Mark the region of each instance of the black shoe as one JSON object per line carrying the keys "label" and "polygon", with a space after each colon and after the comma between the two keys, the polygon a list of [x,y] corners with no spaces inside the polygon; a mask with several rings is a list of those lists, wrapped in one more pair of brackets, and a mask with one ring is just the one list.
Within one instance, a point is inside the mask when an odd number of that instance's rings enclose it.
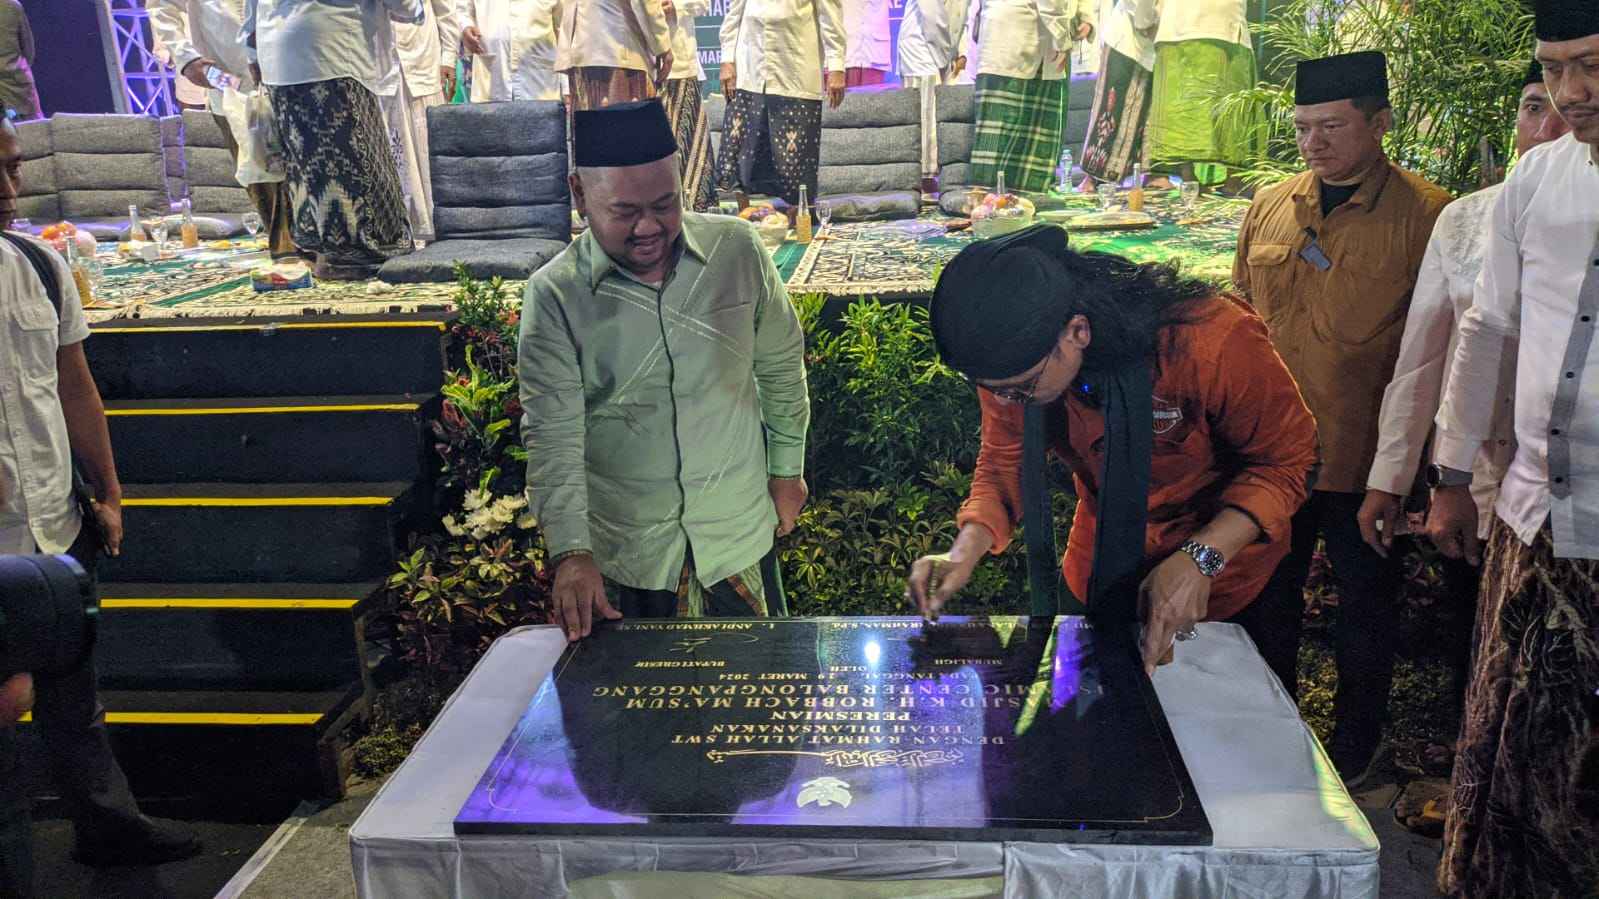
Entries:
{"label": "black shoe", "polygon": [[79,838],[73,852],[74,860],[92,867],[152,866],[190,858],[200,853],[203,847],[197,836],[185,825],[172,821],[145,817],[141,827],[119,835],[97,835],[91,839]]}

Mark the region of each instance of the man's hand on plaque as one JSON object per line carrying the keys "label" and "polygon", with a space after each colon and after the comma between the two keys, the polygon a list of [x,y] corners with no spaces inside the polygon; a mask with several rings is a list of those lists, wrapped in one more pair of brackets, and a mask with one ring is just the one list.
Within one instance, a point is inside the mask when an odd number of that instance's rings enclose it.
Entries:
{"label": "man's hand on plaque", "polygon": [[950,553],[924,556],[913,563],[907,582],[906,597],[926,620],[936,622],[943,608],[970,580],[975,569],[976,559],[963,563],[952,561]]}
{"label": "man's hand on plaque", "polygon": [[1203,574],[1192,558],[1183,553],[1174,553],[1154,568],[1140,586],[1139,608],[1143,626],[1142,656],[1146,672],[1152,676],[1157,666],[1170,661],[1172,648],[1179,632],[1186,631],[1206,617],[1212,580]]}
{"label": "man's hand on plaque", "polygon": [[610,605],[605,593],[603,577],[592,556],[587,553],[569,556],[561,560],[556,569],[553,593],[552,622],[562,627],[570,642],[589,636],[596,616],[612,620],[622,618],[622,614]]}
{"label": "man's hand on plaque", "polygon": [[808,499],[808,486],[803,477],[793,478],[770,477],[768,482],[769,490],[779,521],[776,532],[777,537],[786,536],[795,530],[798,518]]}

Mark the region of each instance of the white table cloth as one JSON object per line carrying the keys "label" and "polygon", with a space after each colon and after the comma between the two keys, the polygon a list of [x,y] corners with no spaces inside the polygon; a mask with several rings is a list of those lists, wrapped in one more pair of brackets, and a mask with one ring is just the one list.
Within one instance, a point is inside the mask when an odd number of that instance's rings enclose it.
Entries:
{"label": "white table cloth", "polygon": [[1178,646],[1175,662],[1158,670],[1154,683],[1215,834],[1212,846],[1075,845],[1038,843],[566,837],[543,835],[455,836],[453,819],[560,654],[566,641],[558,629],[543,627],[516,630],[496,642],[350,831],[355,880],[361,897],[566,897],[574,884],[605,884],[595,895],[659,895],[638,872],[694,872],[741,875],[739,896],[793,895],[797,883],[816,899],[837,892],[839,883],[795,878],[850,878],[899,881],[896,896],[919,896],[915,880],[944,879],[926,893],[949,896],[949,878],[1003,878],[1004,897],[1254,897],[1324,899],[1379,895],[1378,841],[1307,726],[1241,627],[1202,623],[1199,638]]}

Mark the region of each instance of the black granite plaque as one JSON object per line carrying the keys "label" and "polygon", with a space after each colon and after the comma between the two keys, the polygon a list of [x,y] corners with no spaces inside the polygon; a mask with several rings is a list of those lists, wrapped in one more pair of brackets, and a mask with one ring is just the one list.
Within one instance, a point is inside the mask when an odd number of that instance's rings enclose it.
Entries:
{"label": "black granite plaque", "polygon": [[735,619],[610,622],[563,654],[456,818],[456,833],[608,833],[1205,844],[1212,838],[1209,824],[1131,640],[1108,639],[1083,618],[946,618],[933,625],[916,618]]}

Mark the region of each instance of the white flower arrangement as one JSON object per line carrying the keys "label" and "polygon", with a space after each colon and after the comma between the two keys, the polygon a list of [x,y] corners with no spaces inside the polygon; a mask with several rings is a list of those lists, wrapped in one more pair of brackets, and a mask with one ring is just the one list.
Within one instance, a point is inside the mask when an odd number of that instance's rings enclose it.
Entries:
{"label": "white flower arrangement", "polygon": [[466,493],[463,503],[464,519],[459,519],[455,513],[444,516],[441,523],[448,534],[454,537],[470,537],[476,540],[485,540],[503,531],[509,526],[528,531],[538,525],[533,513],[526,511],[527,503],[525,496],[493,496],[488,490],[479,488]]}

